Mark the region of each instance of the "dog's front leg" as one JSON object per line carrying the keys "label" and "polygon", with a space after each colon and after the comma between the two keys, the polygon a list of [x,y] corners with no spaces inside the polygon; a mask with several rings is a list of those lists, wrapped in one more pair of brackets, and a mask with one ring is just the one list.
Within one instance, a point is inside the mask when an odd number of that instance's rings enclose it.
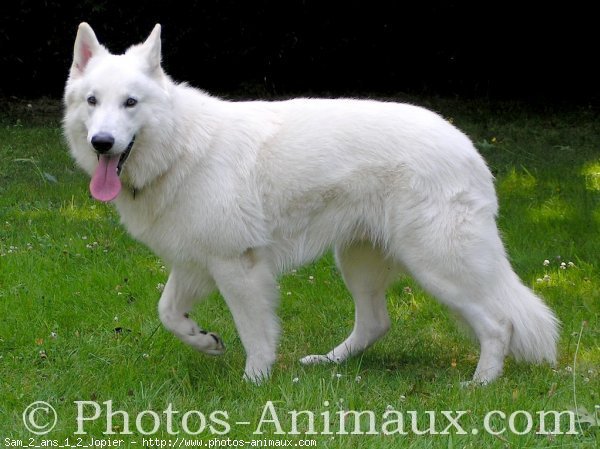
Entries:
{"label": "dog's front leg", "polygon": [[187,343],[199,351],[213,355],[220,355],[226,350],[221,339],[217,334],[201,329],[196,322],[189,317],[189,313],[195,303],[203,299],[215,289],[215,284],[206,270],[197,267],[181,266],[175,266],[172,270],[158,305],[159,316],[165,327],[175,334],[178,338]]}
{"label": "dog's front leg", "polygon": [[272,366],[275,361],[279,334],[279,324],[276,312],[278,293],[276,286],[276,278],[268,259],[258,250],[249,249],[239,257],[215,260],[210,265],[210,270],[213,277],[232,314],[239,335],[246,353],[245,379],[258,384],[269,377]]}

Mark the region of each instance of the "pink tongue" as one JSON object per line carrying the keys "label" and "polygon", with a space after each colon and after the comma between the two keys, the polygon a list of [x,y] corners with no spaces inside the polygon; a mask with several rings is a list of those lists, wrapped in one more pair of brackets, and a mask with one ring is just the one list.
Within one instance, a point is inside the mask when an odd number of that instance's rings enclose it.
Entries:
{"label": "pink tongue", "polygon": [[105,202],[111,201],[117,197],[121,189],[121,183],[117,173],[117,167],[120,159],[120,155],[112,156],[104,156],[100,156],[98,165],[92,177],[90,184],[90,192],[95,199]]}

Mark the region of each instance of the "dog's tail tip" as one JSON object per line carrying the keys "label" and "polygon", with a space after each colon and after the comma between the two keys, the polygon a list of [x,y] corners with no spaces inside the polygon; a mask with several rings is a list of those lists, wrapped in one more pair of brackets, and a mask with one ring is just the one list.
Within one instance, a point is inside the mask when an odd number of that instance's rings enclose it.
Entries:
{"label": "dog's tail tip", "polygon": [[546,362],[552,365],[556,365],[557,359],[557,345],[561,327],[560,322],[552,310],[537,296],[528,288],[518,282],[516,294],[511,295],[512,299],[510,306],[512,310],[511,319],[513,330],[509,350],[515,359],[539,364]]}

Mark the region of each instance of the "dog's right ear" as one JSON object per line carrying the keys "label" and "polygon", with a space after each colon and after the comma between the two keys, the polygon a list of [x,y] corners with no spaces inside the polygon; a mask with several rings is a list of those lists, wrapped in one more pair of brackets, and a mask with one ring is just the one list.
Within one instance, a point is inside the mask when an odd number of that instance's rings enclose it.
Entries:
{"label": "dog's right ear", "polygon": [[106,50],[99,42],[92,28],[87,23],[83,22],[79,25],[74,47],[74,52],[73,63],[71,69],[71,77],[81,75],[84,71],[90,59],[101,52],[106,52]]}

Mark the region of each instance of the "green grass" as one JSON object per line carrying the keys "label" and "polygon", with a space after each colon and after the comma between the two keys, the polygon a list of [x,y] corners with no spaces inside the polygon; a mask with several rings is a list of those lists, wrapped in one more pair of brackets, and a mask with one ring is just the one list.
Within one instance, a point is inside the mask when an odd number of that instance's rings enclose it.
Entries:
{"label": "green grass", "polygon": [[[317,440],[317,448],[595,447],[600,434],[597,407],[600,401],[600,179],[599,116],[590,110],[538,110],[514,104],[431,100],[418,101],[441,112],[473,138],[495,174],[501,207],[499,222],[513,265],[526,284],[531,285],[557,313],[563,323],[558,367],[520,365],[509,359],[503,378],[484,388],[461,388],[459,383],[471,377],[479,357],[476,345],[456,326],[452,317],[409,278],[403,278],[389,291],[389,310],[395,324],[384,340],[358,358],[338,366],[302,367],[297,360],[306,354],[325,352],[345,338],[352,326],[353,306],[330,256],[281,278],[283,335],[273,379],[259,388],[240,381],[245,357],[228,311],[218,294],[199,306],[193,315],[202,325],[221,334],[229,351],[219,359],[198,354],[161,328],[155,307],[168,273],[159,259],[126,235],[113,208],[90,200],[85,177],[74,168],[61,135],[54,103],[13,104],[0,120],[0,446],[30,439],[77,443],[76,400],[113,401],[113,410],[127,411],[133,435],[118,435],[126,428],[122,415],[112,419],[116,435],[106,436],[106,409],[99,420],[85,423],[83,441],[110,437],[142,442],[134,420],[142,411],[153,410],[161,417],[160,430],[152,436],[174,441],[185,436],[181,425],[184,412],[195,410],[205,413],[208,428],[198,438]],[[264,435],[254,435],[267,400],[275,403],[284,431],[291,431],[290,410],[306,410],[315,413],[317,433],[323,430],[323,414],[331,414],[332,429],[339,430],[338,410],[375,411],[379,431],[387,409],[419,412],[418,429],[428,427],[427,411],[437,411],[438,432],[449,424],[440,411],[466,411],[460,422],[468,434],[416,435],[406,423],[407,435],[274,435],[274,423],[263,425]],[[542,411],[575,409],[575,402],[593,415],[576,423],[577,435],[536,435],[537,420],[530,433],[493,436],[483,432],[483,420],[488,412]],[[58,411],[57,425],[48,435],[36,437],[25,429],[21,415],[29,403],[45,400]],[[223,436],[209,434],[210,414],[216,410],[228,412],[231,431]],[[180,435],[170,435],[164,410],[171,404],[174,411],[172,430]],[[142,428],[151,431],[154,420],[149,414],[140,416]],[[201,423],[197,414],[188,416],[188,430],[198,429]],[[306,416],[299,421],[299,432],[310,430]],[[496,429],[509,425],[496,416],[492,421]],[[526,428],[522,413],[516,421],[518,430]],[[236,421],[249,421],[251,425],[236,425]]]}

